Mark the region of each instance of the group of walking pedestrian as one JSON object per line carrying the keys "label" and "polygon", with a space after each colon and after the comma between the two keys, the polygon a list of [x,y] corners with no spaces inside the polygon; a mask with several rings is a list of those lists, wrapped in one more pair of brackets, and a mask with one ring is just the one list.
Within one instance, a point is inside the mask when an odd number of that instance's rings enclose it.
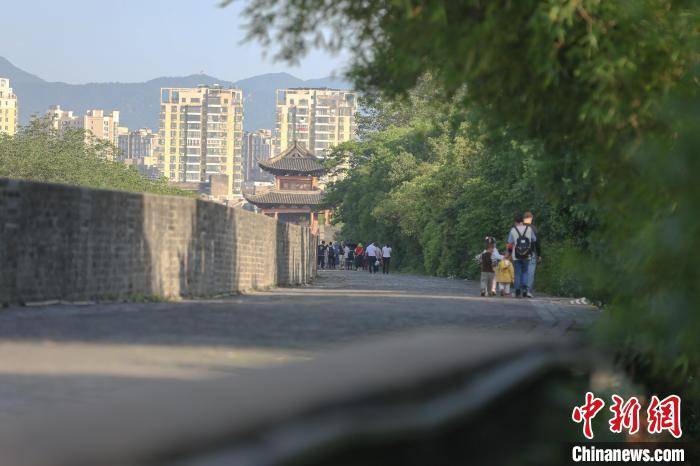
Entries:
{"label": "group of walking pedestrian", "polygon": [[341,261],[342,253],[341,255],[342,247],[338,242],[334,243],[331,241],[327,245],[325,241],[320,241],[322,242],[318,245],[317,254],[318,268],[323,269],[336,269],[339,265],[342,269],[343,264]]}
{"label": "group of walking pedestrian", "polygon": [[379,272],[380,266],[383,274],[389,274],[392,254],[392,248],[388,243],[380,247],[372,241],[366,248],[362,243],[353,244],[342,242],[329,242],[327,245],[324,239],[318,246],[317,256],[319,269],[334,269],[338,268],[348,270],[364,270],[370,273],[375,274]]}
{"label": "group of walking pedestrian", "polygon": [[536,228],[533,223],[534,215],[530,212],[515,215],[514,224],[509,233],[503,255],[497,250],[495,237],[489,236],[485,237],[485,249],[474,258],[480,266],[480,296],[495,296],[498,292],[502,296],[511,296],[511,285],[516,297],[533,298],[533,288],[536,268],[541,259],[541,241],[538,237]]}

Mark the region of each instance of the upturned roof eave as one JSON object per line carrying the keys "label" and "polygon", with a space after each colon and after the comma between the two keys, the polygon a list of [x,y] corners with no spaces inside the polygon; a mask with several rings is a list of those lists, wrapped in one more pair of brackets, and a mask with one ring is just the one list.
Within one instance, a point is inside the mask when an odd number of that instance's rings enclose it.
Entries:
{"label": "upturned roof eave", "polygon": [[265,165],[261,161],[258,164],[260,168],[264,171],[273,175],[281,176],[288,175],[297,175],[316,176],[320,176],[324,175],[327,171],[324,167],[320,166],[317,168],[309,170],[292,169]]}
{"label": "upturned roof eave", "polygon": [[[323,205],[323,195],[321,192],[315,193],[291,193],[283,191],[274,190],[258,195],[248,195],[244,194],[244,198],[249,202],[257,206],[280,206],[284,205],[291,206],[307,206],[311,207]],[[274,199],[275,196],[292,196],[288,199]],[[300,198],[295,201],[294,196],[305,196],[305,198]]]}
{"label": "upturned roof eave", "polygon": [[[321,175],[327,172],[326,168],[322,164],[320,158],[301,145],[295,140],[293,144],[280,154],[267,160],[262,160],[258,161],[258,166],[266,172],[276,175],[292,174],[315,175]],[[300,165],[296,167],[289,165]],[[301,166],[308,165],[305,167]]]}

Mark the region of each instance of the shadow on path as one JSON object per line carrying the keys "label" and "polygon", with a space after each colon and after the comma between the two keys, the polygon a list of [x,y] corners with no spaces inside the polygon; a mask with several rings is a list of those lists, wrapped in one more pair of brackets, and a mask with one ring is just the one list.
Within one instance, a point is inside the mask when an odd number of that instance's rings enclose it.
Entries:
{"label": "shadow on path", "polygon": [[569,305],[566,301],[549,298],[522,300],[507,298],[482,298],[478,296],[478,284],[458,280],[404,275],[371,276],[367,273],[350,271],[323,271],[314,285],[300,288],[285,288],[216,300],[195,300],[178,302],[97,304],[84,306],[58,305],[30,308],[12,308],[0,311],[0,341],[42,341],[185,346],[219,346],[313,350],[337,344],[343,344],[367,337],[427,327],[462,327],[482,329],[505,329],[529,331],[567,323],[566,330],[585,328],[598,313],[590,307]]}

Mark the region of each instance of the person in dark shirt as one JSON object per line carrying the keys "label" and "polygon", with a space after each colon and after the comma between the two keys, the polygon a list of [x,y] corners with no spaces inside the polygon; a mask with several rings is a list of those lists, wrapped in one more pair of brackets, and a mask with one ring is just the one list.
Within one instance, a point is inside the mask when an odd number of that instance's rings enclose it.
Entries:
{"label": "person in dark shirt", "polygon": [[317,253],[318,267],[322,269],[326,268],[325,267],[325,259],[327,246],[324,240],[318,245]]}
{"label": "person in dark shirt", "polygon": [[345,266],[346,270],[352,270],[355,265],[355,249],[354,245],[347,245],[347,243],[344,251],[345,255]]}
{"label": "person in dark shirt", "polygon": [[[478,263],[482,272],[484,272],[484,268],[481,268],[482,260],[482,255],[490,251],[492,264],[492,269],[497,263],[497,262],[503,258],[496,247],[496,239],[492,236],[486,236],[484,242],[484,251],[476,256],[475,256],[474,260]],[[496,285],[495,278],[490,280],[490,288],[485,292],[487,293],[482,293],[482,296],[487,294],[493,296],[496,294]],[[496,272],[493,268],[492,272]]]}
{"label": "person in dark shirt", "polygon": [[495,244],[492,242],[487,242],[486,249],[480,254],[475,257],[475,258],[479,264],[481,273],[480,278],[480,292],[481,296],[491,296],[495,295],[495,270],[494,268],[500,256],[495,250]]}
{"label": "person in dark shirt", "polygon": [[329,269],[335,269],[335,250],[333,242],[329,242],[329,244],[327,250],[327,264]]}

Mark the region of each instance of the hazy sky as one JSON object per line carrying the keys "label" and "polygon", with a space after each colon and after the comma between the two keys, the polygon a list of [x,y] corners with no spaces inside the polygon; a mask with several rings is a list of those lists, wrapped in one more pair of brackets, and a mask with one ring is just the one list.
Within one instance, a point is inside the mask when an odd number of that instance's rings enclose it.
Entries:
{"label": "hazy sky", "polygon": [[143,81],[160,76],[179,76],[201,72],[232,81],[263,73],[285,71],[305,79],[340,74],[346,58],[317,51],[306,57],[298,68],[280,62],[276,63],[269,57],[263,60],[263,49],[259,44],[252,42],[241,44],[244,34],[242,27],[244,20],[239,16],[246,0],[239,0],[227,8],[219,8],[214,0],[2,0],[3,21],[0,30],[0,54],[21,68],[46,80],[74,83],[116,81],[123,82]]}

